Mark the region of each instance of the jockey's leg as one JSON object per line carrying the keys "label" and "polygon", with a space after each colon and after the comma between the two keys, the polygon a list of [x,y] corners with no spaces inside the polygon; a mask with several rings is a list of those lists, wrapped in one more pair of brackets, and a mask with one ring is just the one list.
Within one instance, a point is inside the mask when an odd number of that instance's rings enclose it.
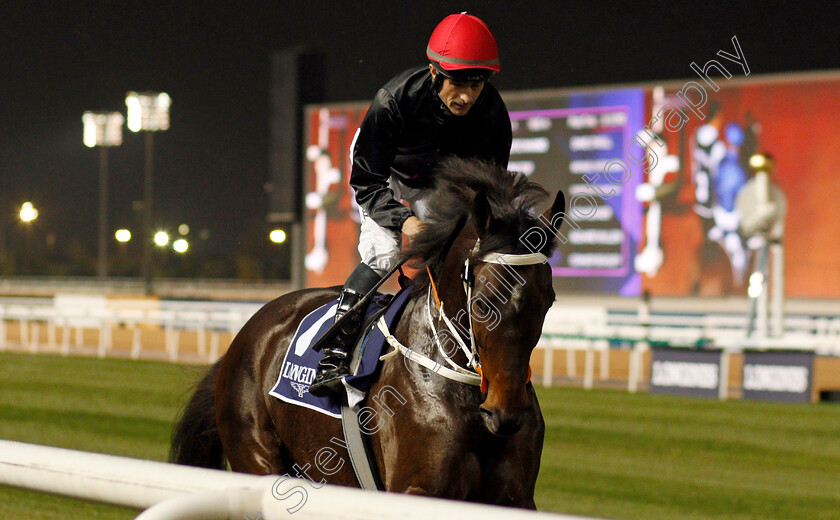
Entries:
{"label": "jockey's leg", "polygon": [[[350,375],[350,365],[353,347],[363,320],[360,315],[359,319],[345,320],[335,332],[333,338],[323,350],[323,357],[318,364],[315,376],[309,390],[312,395],[321,396],[340,391],[342,387],[341,379]],[[343,287],[336,312],[335,320],[337,321],[342,317],[380,281],[381,275],[364,263],[360,263],[351,274]]]}
{"label": "jockey's leg", "polygon": [[[363,261],[354,270],[346,281],[341,293],[335,318],[336,322],[343,316],[366,294],[376,285],[384,274],[389,271],[399,251],[400,243],[400,234],[380,227],[362,212],[362,222],[359,249]],[[350,375],[350,365],[353,347],[363,320],[346,320],[335,333],[335,337],[323,350],[324,356],[318,365],[317,370],[309,391],[312,395],[321,396],[340,392],[343,387],[341,379]]]}

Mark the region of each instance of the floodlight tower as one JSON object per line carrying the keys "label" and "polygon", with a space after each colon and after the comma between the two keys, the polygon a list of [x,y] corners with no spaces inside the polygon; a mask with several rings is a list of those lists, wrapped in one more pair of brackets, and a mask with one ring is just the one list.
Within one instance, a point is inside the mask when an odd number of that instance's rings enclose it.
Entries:
{"label": "floodlight tower", "polygon": [[167,93],[143,92],[144,93],[128,92],[126,98],[127,112],[127,126],[132,132],[145,131],[145,165],[142,242],[143,246],[143,274],[145,282],[145,290],[147,295],[153,294],[153,253],[152,249],[153,217],[153,132],[165,131],[170,127],[169,111],[171,104],[171,99]]}
{"label": "floodlight tower", "polygon": [[90,148],[99,147],[100,158],[99,181],[100,186],[99,199],[98,246],[98,260],[97,273],[99,277],[103,279],[107,277],[107,210],[108,176],[107,148],[115,146],[120,146],[122,142],[122,127],[124,120],[123,116],[118,112],[95,112],[87,111],[82,115],[83,125],[83,143]]}

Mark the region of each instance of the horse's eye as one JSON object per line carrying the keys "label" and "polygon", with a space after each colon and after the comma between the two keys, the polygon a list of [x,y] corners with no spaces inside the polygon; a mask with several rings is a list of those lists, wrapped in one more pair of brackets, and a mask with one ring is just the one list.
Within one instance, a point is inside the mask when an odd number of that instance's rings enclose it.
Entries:
{"label": "horse's eye", "polygon": [[475,299],[474,302],[474,308],[481,316],[485,316],[489,313],[489,308],[487,304],[481,299]]}

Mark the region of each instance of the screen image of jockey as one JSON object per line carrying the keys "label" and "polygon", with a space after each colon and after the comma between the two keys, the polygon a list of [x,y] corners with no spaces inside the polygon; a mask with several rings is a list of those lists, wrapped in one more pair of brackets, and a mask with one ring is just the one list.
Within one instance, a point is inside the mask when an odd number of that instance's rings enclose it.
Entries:
{"label": "screen image of jockey", "polygon": [[738,123],[732,122],[725,127],[725,136],[727,144],[727,151],[718,168],[717,178],[715,180],[715,203],[712,207],[714,219],[714,227],[709,231],[708,238],[721,244],[729,258],[732,269],[733,280],[736,286],[743,285],[747,264],[747,257],[742,238],[739,232],[741,217],[735,206],[736,197],[747,181],[747,175],[740,160],[739,149],[744,144],[744,132]]}
{"label": "screen image of jockey", "polygon": [[[422,229],[426,208],[424,200],[434,182],[434,170],[445,157],[475,158],[494,162],[504,167],[508,164],[512,139],[511,122],[506,108],[498,92],[488,80],[500,69],[496,40],[486,24],[475,16],[462,13],[447,16],[432,32],[426,51],[429,65],[401,72],[378,90],[353,142],[350,180],[361,215],[359,246],[361,261],[346,281],[340,295],[335,320],[339,320],[393,267],[400,251],[403,233],[410,240]],[[310,390],[313,395],[322,396],[338,392],[343,388],[341,379],[349,375],[353,344],[358,332],[358,324],[336,330],[334,338],[325,349]]]}
{"label": "screen image of jockey", "polygon": [[747,182],[747,171],[744,166],[746,152],[756,149],[760,126],[751,113],[747,112],[743,125],[735,121],[724,124],[720,105],[712,99],[708,122],[697,128],[692,151],[695,192],[694,210],[700,219],[704,242],[697,251],[698,264],[700,271],[693,292],[698,293],[703,270],[722,278],[718,281],[727,293],[744,284],[750,255],[739,229],[742,217],[736,206],[736,198]]}
{"label": "screen image of jockey", "polygon": [[720,162],[724,159],[726,152],[726,145],[720,138],[720,128],[722,124],[722,116],[719,103],[712,99],[708,115],[709,121],[702,125],[696,130],[692,155],[694,161],[693,176],[693,181],[695,188],[695,199],[694,210],[701,219],[704,235],[708,236],[708,232],[713,226],[714,191]]}

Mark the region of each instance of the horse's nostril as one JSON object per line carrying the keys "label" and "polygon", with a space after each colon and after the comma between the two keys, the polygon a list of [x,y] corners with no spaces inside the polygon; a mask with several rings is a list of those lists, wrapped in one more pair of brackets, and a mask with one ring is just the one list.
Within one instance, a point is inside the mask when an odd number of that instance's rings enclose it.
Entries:
{"label": "horse's nostril", "polygon": [[497,414],[490,410],[480,406],[480,412],[485,423],[485,425],[490,431],[492,433],[497,434],[499,427],[499,419]]}
{"label": "horse's nostril", "polygon": [[521,428],[524,422],[524,416],[519,414],[508,418],[503,422],[501,424],[497,433],[500,435],[511,435],[517,433]]}
{"label": "horse's nostril", "polygon": [[518,432],[524,423],[525,418],[523,414],[514,414],[503,417],[500,412],[480,407],[480,411],[484,420],[486,426],[491,433],[502,436],[512,435]]}

